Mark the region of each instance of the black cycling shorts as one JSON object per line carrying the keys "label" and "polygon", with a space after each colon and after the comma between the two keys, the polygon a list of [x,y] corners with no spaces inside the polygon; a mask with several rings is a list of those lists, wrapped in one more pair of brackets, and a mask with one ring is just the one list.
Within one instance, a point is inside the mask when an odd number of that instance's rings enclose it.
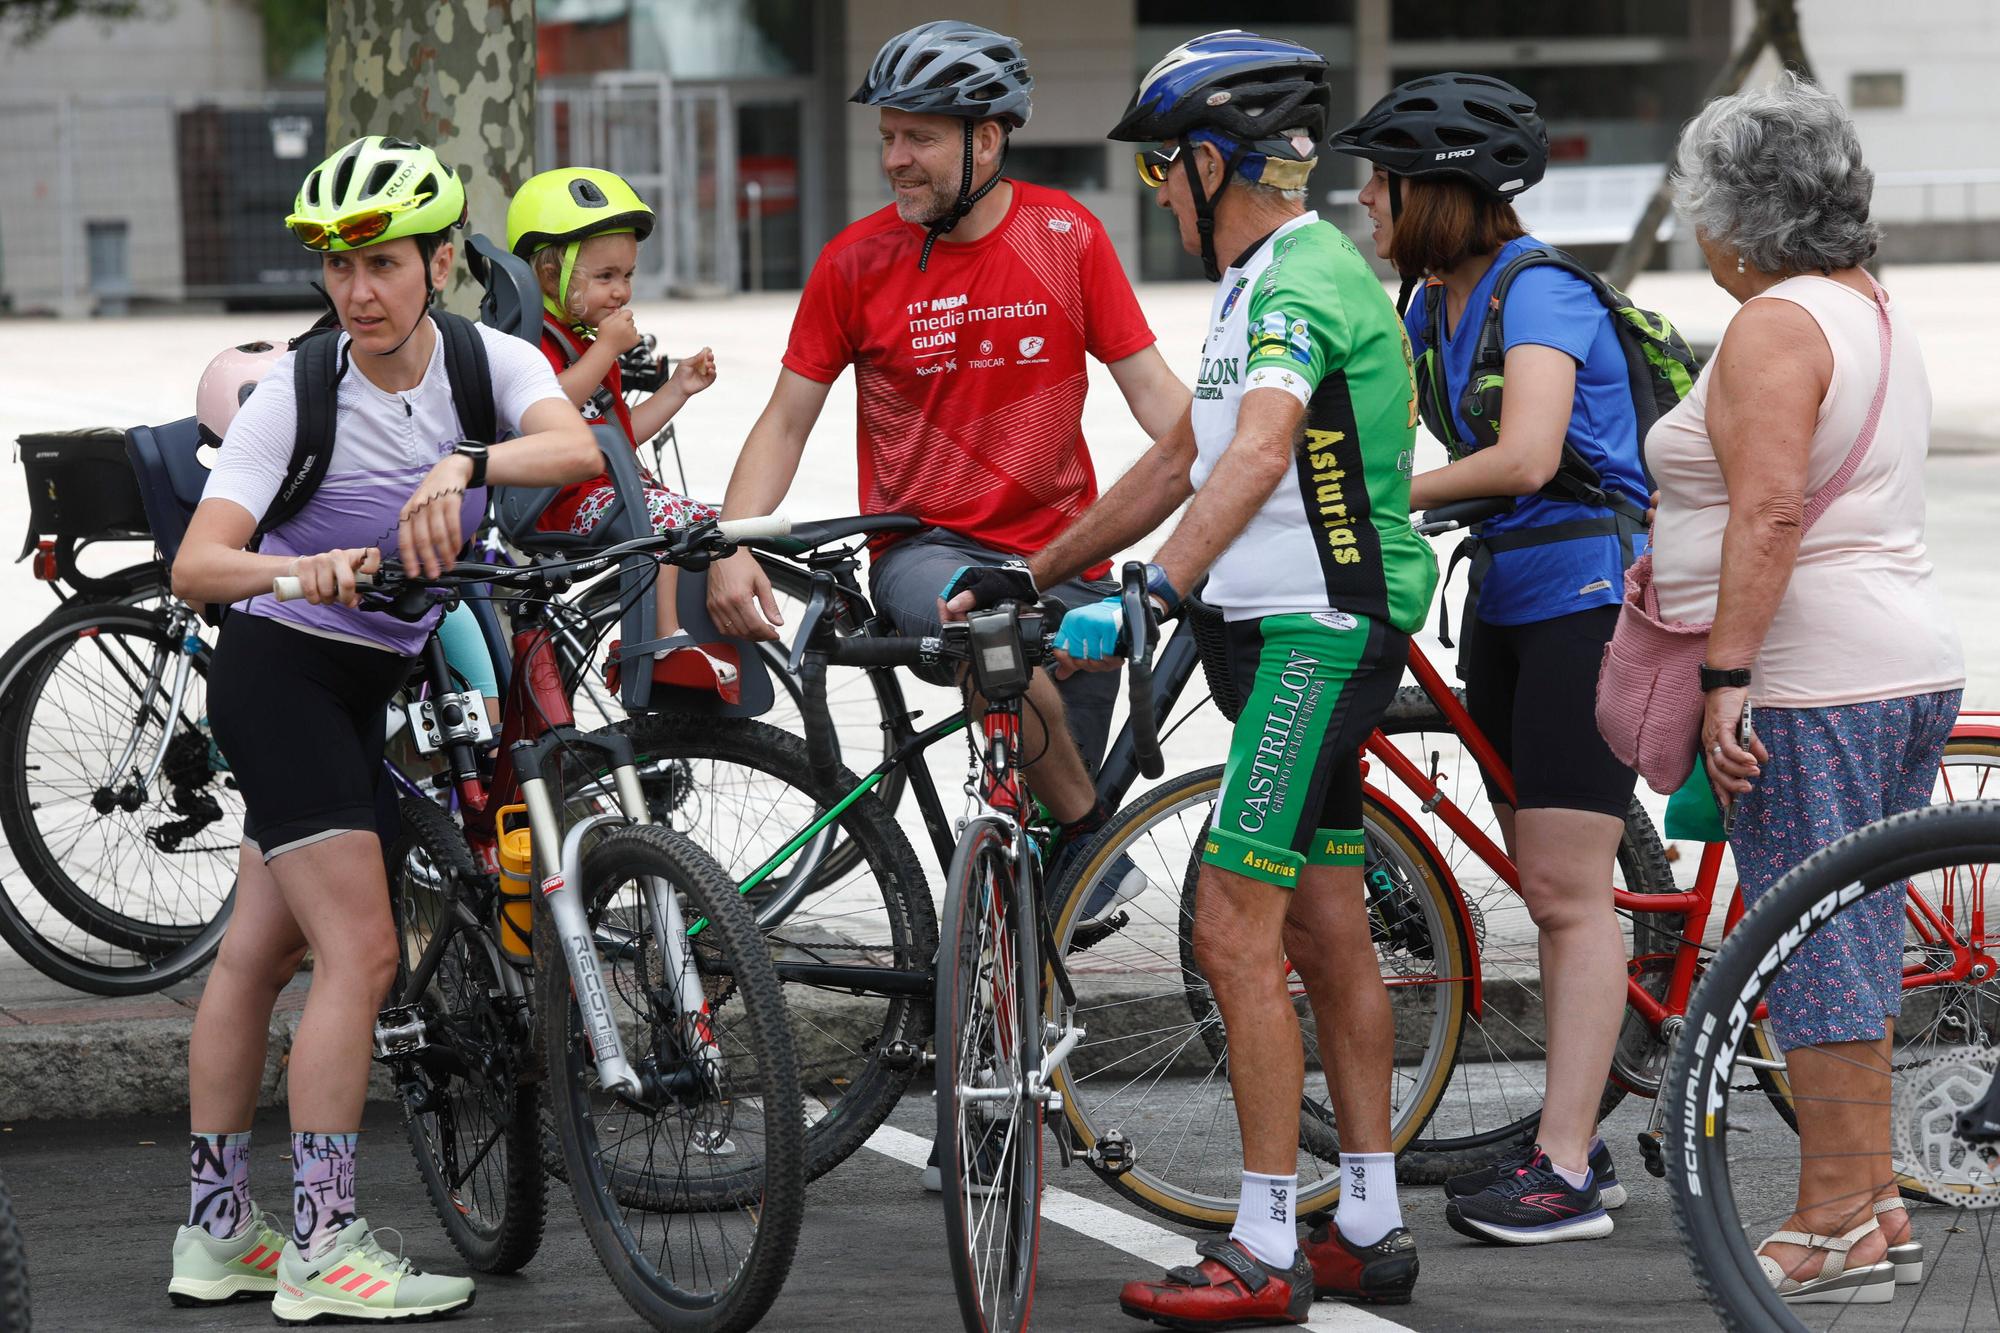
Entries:
{"label": "black cycling shorts", "polygon": [[[1465,618],[1461,664],[1468,710],[1513,774],[1519,808],[1577,809],[1624,818],[1635,789],[1635,774],[1613,756],[1598,730],[1595,714],[1596,685],[1603,654],[1617,620],[1618,607],[1606,606],[1518,626],[1493,625],[1472,614]],[[1488,781],[1488,799],[1501,804],[1503,795]]]}
{"label": "black cycling shorts", "polygon": [[390,651],[308,633],[262,616],[232,611],[225,620],[209,673],[209,717],[214,737],[245,799],[245,838],[268,862],[283,853],[347,831],[378,831],[378,784],[382,781],[386,705],[411,673],[412,660]]}

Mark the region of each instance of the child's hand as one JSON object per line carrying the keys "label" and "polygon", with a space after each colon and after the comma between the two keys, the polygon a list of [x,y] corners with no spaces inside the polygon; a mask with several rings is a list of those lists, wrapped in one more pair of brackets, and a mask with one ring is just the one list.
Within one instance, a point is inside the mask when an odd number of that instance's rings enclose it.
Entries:
{"label": "child's hand", "polygon": [[685,396],[691,397],[713,384],[717,374],[715,358],[711,348],[705,347],[698,352],[682,359],[675,369],[671,382]]}
{"label": "child's hand", "polygon": [[640,344],[641,339],[632,310],[628,306],[612,312],[597,328],[597,341],[608,345],[615,354],[622,354]]}

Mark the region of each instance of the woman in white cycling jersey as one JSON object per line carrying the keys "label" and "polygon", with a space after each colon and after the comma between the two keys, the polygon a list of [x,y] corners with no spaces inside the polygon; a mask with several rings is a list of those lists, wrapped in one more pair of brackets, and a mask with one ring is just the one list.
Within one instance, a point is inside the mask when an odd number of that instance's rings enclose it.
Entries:
{"label": "woman in white cycling jersey", "polygon": [[[354,1164],[377,1011],[394,977],[398,953],[376,816],[384,710],[437,616],[413,624],[357,609],[356,577],[389,556],[432,576],[453,558],[483,508],[486,484],[557,485],[596,475],[598,454],[588,430],[533,345],[479,328],[491,373],[494,419],[509,442],[468,448],[445,369],[442,334],[428,312],[454,261],[450,233],[465,220],[464,188],[427,146],[370,136],[345,146],[307,175],[286,226],[321,259],[323,284],[338,322],[334,423],[326,473],[302,506],[253,541],[290,474],[299,414],[291,357],[279,360],[234,418],[172,571],[175,594],[191,602],[229,605],[210,673],[210,724],[246,801],[245,832],[232,917],[200,1005],[190,1050],[191,1204],[175,1243],[170,1297],[178,1304],[205,1304],[268,1293],[280,1323],[328,1317],[377,1321],[442,1314],[472,1301],[472,1281],[419,1273],[375,1244],[355,1205]],[[249,1142],[274,1002],[310,947],[316,962],[288,1062],[294,1174],[292,1227],[286,1236],[249,1200]],[[279,604],[270,594],[276,577],[298,577],[306,599]]]}

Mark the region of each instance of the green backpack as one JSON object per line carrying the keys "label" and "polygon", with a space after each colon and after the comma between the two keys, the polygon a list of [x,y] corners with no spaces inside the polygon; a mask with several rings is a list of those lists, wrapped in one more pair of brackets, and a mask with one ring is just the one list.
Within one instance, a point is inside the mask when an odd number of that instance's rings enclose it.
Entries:
{"label": "green backpack", "polygon": [[[1505,348],[1502,325],[1504,302],[1514,280],[1530,266],[1553,265],[1583,280],[1610,314],[1628,365],[1638,436],[1641,443],[1654,423],[1691,392],[1700,364],[1688,343],[1663,315],[1635,306],[1629,298],[1565,252],[1551,247],[1523,251],[1508,262],[1497,278],[1474,351],[1467,386],[1456,406],[1474,437],[1469,443],[1460,439],[1447,406],[1445,380],[1439,350],[1442,334],[1442,284],[1433,278],[1425,287],[1425,350],[1416,367],[1420,413],[1427,428],[1445,444],[1453,459],[1498,441],[1504,378]],[[1643,525],[1645,497],[1627,497],[1605,489],[1595,468],[1565,441],[1560,470],[1540,494],[1609,509],[1626,523]],[[1575,523],[1505,534],[1507,540],[1550,532],[1543,542],[1594,534],[1575,530]],[[1595,520],[1602,532],[1614,532],[1609,520]],[[1509,546],[1542,543],[1510,540]]]}

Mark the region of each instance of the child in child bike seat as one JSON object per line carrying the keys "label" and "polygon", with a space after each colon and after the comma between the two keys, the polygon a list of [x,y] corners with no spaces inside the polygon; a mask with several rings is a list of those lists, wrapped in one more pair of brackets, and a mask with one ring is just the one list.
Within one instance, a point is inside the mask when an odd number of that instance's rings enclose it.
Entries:
{"label": "child in child bike seat", "polygon": [[[527,180],[508,207],[509,249],[532,265],[544,293],[544,325],[541,344],[567,397],[592,421],[615,420],[634,448],[663,429],[687,400],[715,382],[714,352],[706,347],[682,360],[667,385],[633,408],[625,404],[618,358],[642,341],[629,304],[638,246],[653,230],[654,214],[625,180],[613,172],[589,168],[564,168],[541,173]],[[737,671],[735,648],[718,643],[665,649],[658,654],[653,673],[655,682],[735,694]],[[559,492],[538,523],[543,530],[588,534],[605,518],[616,496],[610,476],[602,475]],[[647,476],[646,493],[651,530],[662,534],[716,515],[715,508],[672,491]],[[680,632],[676,604],[678,570],[665,565],[656,583],[656,631],[662,639]]]}

